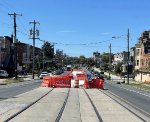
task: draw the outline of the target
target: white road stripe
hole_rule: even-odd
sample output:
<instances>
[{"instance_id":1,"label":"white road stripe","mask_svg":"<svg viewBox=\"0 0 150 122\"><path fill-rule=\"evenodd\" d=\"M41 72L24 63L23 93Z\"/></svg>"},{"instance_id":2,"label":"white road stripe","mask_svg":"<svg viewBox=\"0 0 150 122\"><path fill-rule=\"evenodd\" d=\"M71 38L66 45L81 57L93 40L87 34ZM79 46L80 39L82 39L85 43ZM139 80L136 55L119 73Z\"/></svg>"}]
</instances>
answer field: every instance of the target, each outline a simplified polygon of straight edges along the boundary
<instances>
[{"instance_id":1,"label":"white road stripe","mask_svg":"<svg viewBox=\"0 0 150 122\"><path fill-rule=\"evenodd\" d=\"M150 98L150 96L137 91L128 89L121 86L117 86L119 87L128 91L129 91L142 95ZM108 84L112 84L110 83L106 81Z\"/></svg>"}]
</instances>

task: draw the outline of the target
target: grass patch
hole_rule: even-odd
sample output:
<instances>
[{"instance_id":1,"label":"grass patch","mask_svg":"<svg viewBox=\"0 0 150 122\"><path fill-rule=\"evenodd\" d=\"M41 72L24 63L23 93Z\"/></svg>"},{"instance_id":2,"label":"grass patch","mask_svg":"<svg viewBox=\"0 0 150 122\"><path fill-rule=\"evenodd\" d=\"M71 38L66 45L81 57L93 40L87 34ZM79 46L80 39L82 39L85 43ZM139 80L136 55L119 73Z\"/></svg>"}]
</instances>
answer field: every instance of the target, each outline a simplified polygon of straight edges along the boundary
<instances>
[{"instance_id":1,"label":"grass patch","mask_svg":"<svg viewBox=\"0 0 150 122\"><path fill-rule=\"evenodd\" d=\"M7 85L8 84L15 83L24 82L24 79L20 78L16 79L14 78L10 78L4 81Z\"/></svg>"},{"instance_id":2,"label":"grass patch","mask_svg":"<svg viewBox=\"0 0 150 122\"><path fill-rule=\"evenodd\" d=\"M136 88L137 88L150 91L150 83L130 83L130 85Z\"/></svg>"}]
</instances>

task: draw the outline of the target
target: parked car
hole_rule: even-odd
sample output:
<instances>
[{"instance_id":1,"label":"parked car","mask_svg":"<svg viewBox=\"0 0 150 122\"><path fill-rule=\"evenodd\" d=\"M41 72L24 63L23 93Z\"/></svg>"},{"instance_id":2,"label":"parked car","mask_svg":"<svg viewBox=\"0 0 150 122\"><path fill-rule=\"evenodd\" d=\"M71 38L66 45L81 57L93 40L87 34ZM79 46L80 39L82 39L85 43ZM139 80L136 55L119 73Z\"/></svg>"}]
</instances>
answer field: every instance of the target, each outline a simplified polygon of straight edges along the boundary
<instances>
[{"instance_id":1,"label":"parked car","mask_svg":"<svg viewBox=\"0 0 150 122\"><path fill-rule=\"evenodd\" d=\"M133 74L129 74L129 76L129 78L134 78L134 75ZM126 75L124 75L124 78L127 78L128 76Z\"/></svg>"},{"instance_id":2,"label":"parked car","mask_svg":"<svg viewBox=\"0 0 150 122\"><path fill-rule=\"evenodd\" d=\"M48 72L44 71L43 73L42 71L39 77L41 79L43 79L43 77L48 75Z\"/></svg>"},{"instance_id":3,"label":"parked car","mask_svg":"<svg viewBox=\"0 0 150 122\"><path fill-rule=\"evenodd\" d=\"M6 79L9 75L6 70L0 70L0 77L5 77Z\"/></svg>"}]
</instances>

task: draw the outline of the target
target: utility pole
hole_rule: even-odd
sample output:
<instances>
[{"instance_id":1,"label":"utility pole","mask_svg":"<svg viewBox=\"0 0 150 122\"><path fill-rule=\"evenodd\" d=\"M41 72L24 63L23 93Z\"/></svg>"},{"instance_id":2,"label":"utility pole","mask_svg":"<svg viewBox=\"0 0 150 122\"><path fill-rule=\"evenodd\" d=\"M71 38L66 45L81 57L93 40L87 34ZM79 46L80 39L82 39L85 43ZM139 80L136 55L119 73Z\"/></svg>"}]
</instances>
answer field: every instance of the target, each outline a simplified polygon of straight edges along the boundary
<instances>
[{"instance_id":1,"label":"utility pole","mask_svg":"<svg viewBox=\"0 0 150 122\"><path fill-rule=\"evenodd\" d=\"M129 84L129 59L130 55L129 48L129 30L128 28L127 37L127 46L128 52L127 65L127 84Z\"/></svg>"},{"instance_id":2,"label":"utility pole","mask_svg":"<svg viewBox=\"0 0 150 122\"><path fill-rule=\"evenodd\" d=\"M110 81L110 77L111 65L111 42L109 48L110 49L109 58L109 79Z\"/></svg>"},{"instance_id":3,"label":"utility pole","mask_svg":"<svg viewBox=\"0 0 150 122\"><path fill-rule=\"evenodd\" d=\"M43 72L44 70L45 58L44 50L44 46L43 48ZM43 40L44 42L45 45L45 40Z\"/></svg>"},{"instance_id":4,"label":"utility pole","mask_svg":"<svg viewBox=\"0 0 150 122\"><path fill-rule=\"evenodd\" d=\"M35 61L34 57L35 53L35 39L40 39L35 37L39 36L39 30L36 30L36 24L40 24L41 23L37 22L34 20L33 22L29 22L29 24L33 24L33 31L31 28L30 33L30 37L32 34L32 38L30 39L33 39L33 57L32 55L33 59L33 64L32 73L32 77L34 80L34 65Z\"/></svg>"},{"instance_id":5,"label":"utility pole","mask_svg":"<svg viewBox=\"0 0 150 122\"><path fill-rule=\"evenodd\" d=\"M14 12L13 14L9 14L7 15L13 16L14 20L14 36L13 40L14 44L14 48L15 52L14 50L15 55L14 53L15 57L14 55L15 59L15 79L17 79L17 46L16 33L16 28L17 26L16 21L16 17L17 15L22 16L22 14L17 14Z\"/></svg>"}]
</instances>

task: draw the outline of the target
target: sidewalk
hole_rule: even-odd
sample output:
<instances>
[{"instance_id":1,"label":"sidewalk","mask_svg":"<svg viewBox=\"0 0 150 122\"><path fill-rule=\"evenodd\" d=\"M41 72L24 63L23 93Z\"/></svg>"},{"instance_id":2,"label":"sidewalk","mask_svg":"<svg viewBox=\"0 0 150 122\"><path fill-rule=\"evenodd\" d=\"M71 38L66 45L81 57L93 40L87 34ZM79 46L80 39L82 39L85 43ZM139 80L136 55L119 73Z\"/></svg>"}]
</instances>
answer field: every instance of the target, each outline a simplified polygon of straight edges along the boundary
<instances>
[{"instance_id":1,"label":"sidewalk","mask_svg":"<svg viewBox=\"0 0 150 122\"><path fill-rule=\"evenodd\" d=\"M19 74L18 77L19 78L23 79L23 82L28 81L34 80L38 80L39 79L38 76L35 75L33 80L32 78L32 75L20 76ZM7 85L7 83L5 81L9 79L16 79L14 77L12 78L0 78L0 85Z\"/></svg>"},{"instance_id":2,"label":"sidewalk","mask_svg":"<svg viewBox=\"0 0 150 122\"><path fill-rule=\"evenodd\" d=\"M126 79L119 77L121 76L115 76L117 75L110 74L111 78L110 82L111 80L113 84L114 83L120 84L124 85L122 84L126 85L136 88L141 89L139 90L143 90L150 91L150 84L142 82L138 82L131 78L129 78L129 85L125 83L127 83L127 78L124 78ZM101 71L97 68L94 68L94 70L98 71L99 72ZM109 76L109 73L105 72L104 74L108 76Z\"/></svg>"},{"instance_id":3,"label":"sidewalk","mask_svg":"<svg viewBox=\"0 0 150 122\"><path fill-rule=\"evenodd\" d=\"M7 83L3 82L7 79L0 79L0 85L5 85Z\"/></svg>"}]
</instances>

